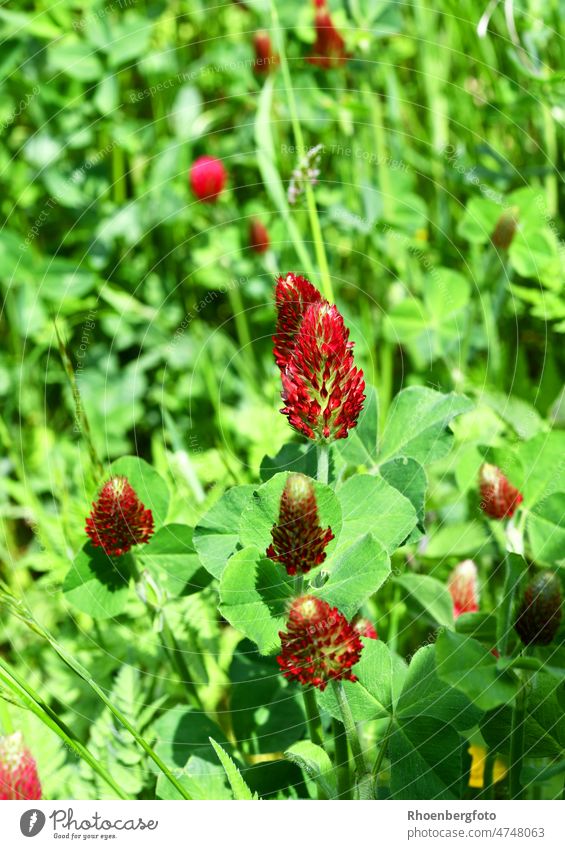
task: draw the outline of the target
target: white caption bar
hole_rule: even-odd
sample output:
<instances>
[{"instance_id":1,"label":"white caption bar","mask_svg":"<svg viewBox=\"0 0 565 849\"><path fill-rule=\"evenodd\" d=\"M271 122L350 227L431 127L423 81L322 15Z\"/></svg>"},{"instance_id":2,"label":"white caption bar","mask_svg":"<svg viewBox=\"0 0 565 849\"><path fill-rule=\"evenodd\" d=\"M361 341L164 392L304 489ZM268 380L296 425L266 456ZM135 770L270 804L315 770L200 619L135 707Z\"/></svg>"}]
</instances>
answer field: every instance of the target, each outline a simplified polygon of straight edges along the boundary
<instances>
[{"instance_id":1,"label":"white caption bar","mask_svg":"<svg viewBox=\"0 0 565 849\"><path fill-rule=\"evenodd\" d=\"M562 849L565 845L563 830L564 803L559 801L493 802L411 802L397 801L354 802L256 801L252 802L100 801L43 801L39 802L3 802L0 806L0 831L3 847L29 847L81 845L128 847L164 846L168 849L199 847L205 842L215 846L236 847L245 845L246 849L286 849L294 845L346 849L352 845L396 849L429 847L451 849L461 846L481 848L499 846Z\"/></svg>"}]
</instances>

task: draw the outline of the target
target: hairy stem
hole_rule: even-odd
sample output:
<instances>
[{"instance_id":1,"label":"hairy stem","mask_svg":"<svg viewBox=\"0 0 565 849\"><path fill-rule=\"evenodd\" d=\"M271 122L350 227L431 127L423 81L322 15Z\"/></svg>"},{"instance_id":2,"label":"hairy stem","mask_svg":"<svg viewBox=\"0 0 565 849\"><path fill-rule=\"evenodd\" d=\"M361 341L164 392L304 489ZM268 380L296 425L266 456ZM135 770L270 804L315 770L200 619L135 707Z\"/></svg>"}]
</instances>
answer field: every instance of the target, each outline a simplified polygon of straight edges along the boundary
<instances>
[{"instance_id":1,"label":"hairy stem","mask_svg":"<svg viewBox=\"0 0 565 849\"><path fill-rule=\"evenodd\" d=\"M317 446L317 480L321 483L327 484L329 477L329 445L326 443L319 443Z\"/></svg>"},{"instance_id":2,"label":"hairy stem","mask_svg":"<svg viewBox=\"0 0 565 849\"><path fill-rule=\"evenodd\" d=\"M383 762L388 748L388 745L394 722L394 718L392 715L391 717L382 740L381 745L376 760L373 771L375 785L375 789L378 793L378 781Z\"/></svg>"},{"instance_id":3,"label":"hairy stem","mask_svg":"<svg viewBox=\"0 0 565 849\"><path fill-rule=\"evenodd\" d=\"M520 683L512 713L510 741L509 788L510 799L518 800L524 798L524 790L521 780L521 776L524 754L525 732L527 705L527 696L531 673L523 670L520 674Z\"/></svg>"},{"instance_id":4,"label":"hairy stem","mask_svg":"<svg viewBox=\"0 0 565 849\"><path fill-rule=\"evenodd\" d=\"M356 783L360 800L374 799L373 779L362 750L356 726L342 682L333 680L334 693L338 702L348 742L355 762Z\"/></svg>"},{"instance_id":5,"label":"hairy stem","mask_svg":"<svg viewBox=\"0 0 565 849\"><path fill-rule=\"evenodd\" d=\"M342 722L334 718L332 722L333 735L334 739L334 754L337 777L338 798L342 800L350 798L350 775L349 754L346 733Z\"/></svg>"},{"instance_id":6,"label":"hairy stem","mask_svg":"<svg viewBox=\"0 0 565 849\"><path fill-rule=\"evenodd\" d=\"M315 689L310 687L305 687L303 690L303 695L308 729L311 741L316 745L321 746L323 745L321 729L321 721L316 700Z\"/></svg>"}]
</instances>

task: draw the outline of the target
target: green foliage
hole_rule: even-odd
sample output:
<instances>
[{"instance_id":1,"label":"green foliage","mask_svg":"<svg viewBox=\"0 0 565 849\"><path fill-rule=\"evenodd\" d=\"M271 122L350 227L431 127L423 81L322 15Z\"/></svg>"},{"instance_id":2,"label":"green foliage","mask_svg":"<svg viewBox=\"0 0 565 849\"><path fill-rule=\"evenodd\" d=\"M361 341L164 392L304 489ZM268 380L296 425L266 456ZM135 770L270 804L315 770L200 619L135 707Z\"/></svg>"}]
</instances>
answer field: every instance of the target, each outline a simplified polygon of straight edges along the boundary
<instances>
[{"instance_id":1,"label":"green foliage","mask_svg":"<svg viewBox=\"0 0 565 849\"><path fill-rule=\"evenodd\" d=\"M460 690L466 695L482 710L488 710L501 704L505 704L512 700L516 693L516 682L509 674L498 671L496 659L490 650L485 648L477 641L464 635L442 630L437 642L437 651L438 673L441 679Z\"/></svg>"},{"instance_id":2,"label":"green foliage","mask_svg":"<svg viewBox=\"0 0 565 849\"><path fill-rule=\"evenodd\" d=\"M256 643L261 654L273 653L279 646L278 633L285 625L287 604L293 596L292 586L283 574L280 566L267 558L254 546L248 546L231 557L223 573L219 590L222 615L243 634Z\"/></svg>"},{"instance_id":3,"label":"green foliage","mask_svg":"<svg viewBox=\"0 0 565 849\"><path fill-rule=\"evenodd\" d=\"M203 566L216 578L220 578L230 555L234 552L239 536L237 529L242 509L247 503L253 491L253 486L240 486L229 489L221 498L205 515L195 528L194 537L194 544L198 553Z\"/></svg>"},{"instance_id":4,"label":"green foliage","mask_svg":"<svg viewBox=\"0 0 565 849\"><path fill-rule=\"evenodd\" d=\"M131 746L131 738L128 732L118 724L110 711L106 707L92 724L90 728L88 745L94 755L109 771L117 783L131 797L137 796L142 790L148 765L146 759L140 750ZM110 699L142 734L151 721L159 705L153 704L145 705L146 690L138 671L125 663L118 672L110 694ZM94 775L95 782L90 791L95 798L118 798L98 776ZM92 773L85 767L81 769L83 780L87 780Z\"/></svg>"},{"instance_id":5,"label":"green foliage","mask_svg":"<svg viewBox=\"0 0 565 849\"><path fill-rule=\"evenodd\" d=\"M258 799L257 794L252 794L242 777L234 762L216 741L211 738L209 739L224 769L233 793L234 800L249 800Z\"/></svg>"},{"instance_id":6,"label":"green foliage","mask_svg":"<svg viewBox=\"0 0 565 849\"><path fill-rule=\"evenodd\" d=\"M328 755L322 747L318 746L307 740L303 740L297 743L285 752L286 757L300 766L306 776L313 779L327 799L335 799L337 795L337 785L335 771Z\"/></svg>"}]
</instances>

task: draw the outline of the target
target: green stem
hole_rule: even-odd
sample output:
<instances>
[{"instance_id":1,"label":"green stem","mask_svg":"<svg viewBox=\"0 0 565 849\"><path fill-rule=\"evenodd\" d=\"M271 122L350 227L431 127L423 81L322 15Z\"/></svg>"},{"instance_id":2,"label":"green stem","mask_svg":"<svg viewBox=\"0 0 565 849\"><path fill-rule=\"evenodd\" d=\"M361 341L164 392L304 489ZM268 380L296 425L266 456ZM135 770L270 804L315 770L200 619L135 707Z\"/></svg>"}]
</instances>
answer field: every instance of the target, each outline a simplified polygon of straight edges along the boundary
<instances>
[{"instance_id":1,"label":"green stem","mask_svg":"<svg viewBox=\"0 0 565 849\"><path fill-rule=\"evenodd\" d=\"M556 216L558 209L558 194L557 163L559 158L559 154L556 130L554 121L552 115L551 109L547 103L542 102L541 107L544 128L545 140L545 151L546 157L549 162L549 166L545 180L547 210L549 216Z\"/></svg>"},{"instance_id":2,"label":"green stem","mask_svg":"<svg viewBox=\"0 0 565 849\"><path fill-rule=\"evenodd\" d=\"M323 744L321 732L321 722L316 700L315 691L312 687L303 688L303 694L307 723L310 739L315 745L322 746Z\"/></svg>"},{"instance_id":3,"label":"green stem","mask_svg":"<svg viewBox=\"0 0 565 849\"><path fill-rule=\"evenodd\" d=\"M191 700L196 707L201 707L201 703L189 669L184 658L184 654L168 622L163 606L165 599L163 592L156 582L152 579L154 586L151 587L145 573L141 572L134 554L130 552L131 571L136 584L139 588L138 595L143 602L147 613L152 623L159 616L161 623L161 632L163 640L162 646L173 671L178 677L187 690ZM152 590L155 597L155 606L148 601L148 590Z\"/></svg>"},{"instance_id":4,"label":"green stem","mask_svg":"<svg viewBox=\"0 0 565 849\"><path fill-rule=\"evenodd\" d=\"M234 319L242 359L253 382L256 383L255 378L255 362L252 353L252 346L251 337L246 310L245 310L239 286L230 284L228 287L228 295Z\"/></svg>"},{"instance_id":5,"label":"green stem","mask_svg":"<svg viewBox=\"0 0 565 849\"><path fill-rule=\"evenodd\" d=\"M319 443L317 446L317 480L321 483L327 484L329 477L329 445L326 443Z\"/></svg>"},{"instance_id":6,"label":"green stem","mask_svg":"<svg viewBox=\"0 0 565 849\"><path fill-rule=\"evenodd\" d=\"M75 372L65 344L60 333L56 322L54 320L54 326L58 344L59 351L65 372L67 376L75 405L75 412L76 418L80 426L81 433L86 443L90 457L94 476L97 483L100 481L104 473L104 468L94 444L89 422L84 408L76 378Z\"/></svg>"},{"instance_id":7,"label":"green stem","mask_svg":"<svg viewBox=\"0 0 565 849\"><path fill-rule=\"evenodd\" d=\"M271 13L280 59L280 63L288 104L296 147L301 152L305 151L305 144L299 120L291 77L286 56L285 47L275 2L271 0ZM324 295L328 301L333 302L334 298L331 279L314 193L310 184L306 181L305 192L312 235L322 283L322 287Z\"/></svg>"},{"instance_id":8,"label":"green stem","mask_svg":"<svg viewBox=\"0 0 565 849\"><path fill-rule=\"evenodd\" d=\"M525 731L527 702L527 690L531 674L527 672L522 674L512 713L510 741L509 788L510 800L518 800L524 798L521 776L524 754Z\"/></svg>"},{"instance_id":9,"label":"green stem","mask_svg":"<svg viewBox=\"0 0 565 849\"><path fill-rule=\"evenodd\" d=\"M377 362L377 367L379 371L379 381L378 385L379 403L379 426L382 430L385 422L392 396L394 372L393 346L381 337L379 343L379 347L380 361Z\"/></svg>"},{"instance_id":10,"label":"green stem","mask_svg":"<svg viewBox=\"0 0 565 849\"><path fill-rule=\"evenodd\" d=\"M373 771L376 792L378 793L378 782L379 776L388 747L389 740L392 730L395 717L391 716L383 738L381 744L376 760Z\"/></svg>"},{"instance_id":11,"label":"green stem","mask_svg":"<svg viewBox=\"0 0 565 849\"><path fill-rule=\"evenodd\" d=\"M514 598L520 583L522 567L517 571L515 558L511 557L510 553L507 553L504 559L504 565L505 573L503 595L504 602L499 611L497 617L497 648L502 661L507 653L509 639L513 629ZM522 658L517 659L533 660L533 658ZM527 568L524 560L523 568Z\"/></svg>"},{"instance_id":12,"label":"green stem","mask_svg":"<svg viewBox=\"0 0 565 849\"><path fill-rule=\"evenodd\" d=\"M176 671L182 683L186 688L191 700L195 706L201 707L201 704L196 687L192 679L191 674L184 658L184 654L169 624L163 610L162 613L163 630L162 631L165 649L170 660L171 664Z\"/></svg>"},{"instance_id":13,"label":"green stem","mask_svg":"<svg viewBox=\"0 0 565 849\"><path fill-rule=\"evenodd\" d=\"M333 735L334 739L334 755L337 778L338 798L342 800L350 798L350 775L349 754L346 734L343 724L338 720L334 718L332 722Z\"/></svg>"},{"instance_id":14,"label":"green stem","mask_svg":"<svg viewBox=\"0 0 565 849\"><path fill-rule=\"evenodd\" d=\"M295 596L300 597L303 592L304 578L303 574L297 574L294 580L294 584Z\"/></svg>"},{"instance_id":15,"label":"green stem","mask_svg":"<svg viewBox=\"0 0 565 849\"><path fill-rule=\"evenodd\" d=\"M5 700L4 700L0 693L0 720L3 734L8 735L14 732L14 728L13 723Z\"/></svg>"},{"instance_id":16,"label":"green stem","mask_svg":"<svg viewBox=\"0 0 565 849\"><path fill-rule=\"evenodd\" d=\"M374 799L373 779L362 750L356 726L347 697L341 681L333 681L332 684L339 707L348 742L355 762L356 780L360 800Z\"/></svg>"}]
</instances>

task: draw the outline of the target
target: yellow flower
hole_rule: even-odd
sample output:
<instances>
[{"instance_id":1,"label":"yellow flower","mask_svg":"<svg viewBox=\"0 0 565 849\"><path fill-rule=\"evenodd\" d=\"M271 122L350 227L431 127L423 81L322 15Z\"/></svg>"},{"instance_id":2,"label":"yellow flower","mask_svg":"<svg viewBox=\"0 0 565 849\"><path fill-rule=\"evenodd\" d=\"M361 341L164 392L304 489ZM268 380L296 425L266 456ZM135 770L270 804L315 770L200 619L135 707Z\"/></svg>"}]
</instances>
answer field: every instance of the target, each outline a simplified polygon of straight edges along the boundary
<instances>
[{"instance_id":1,"label":"yellow flower","mask_svg":"<svg viewBox=\"0 0 565 849\"><path fill-rule=\"evenodd\" d=\"M477 745L470 745L468 750L472 760L469 781L469 786L473 788L483 788L484 784L484 775L487 752L485 748ZM497 757L494 764L493 771L493 783L497 783L504 779L507 772L507 767L505 763L501 758Z\"/></svg>"}]
</instances>

